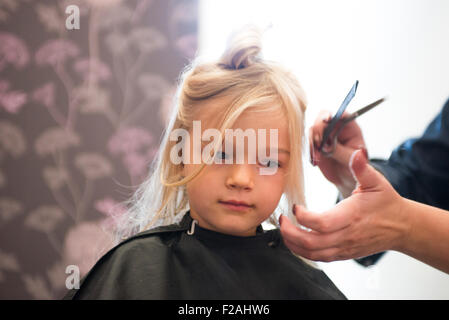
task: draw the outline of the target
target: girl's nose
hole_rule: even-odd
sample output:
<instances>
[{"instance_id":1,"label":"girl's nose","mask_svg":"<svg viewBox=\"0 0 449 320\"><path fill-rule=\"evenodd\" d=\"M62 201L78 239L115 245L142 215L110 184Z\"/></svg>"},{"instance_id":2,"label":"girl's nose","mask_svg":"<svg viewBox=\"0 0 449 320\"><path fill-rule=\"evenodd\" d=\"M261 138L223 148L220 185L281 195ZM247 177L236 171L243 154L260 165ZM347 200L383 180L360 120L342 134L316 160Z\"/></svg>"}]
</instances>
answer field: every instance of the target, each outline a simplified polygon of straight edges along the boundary
<instances>
[{"instance_id":1,"label":"girl's nose","mask_svg":"<svg viewBox=\"0 0 449 320\"><path fill-rule=\"evenodd\" d=\"M228 188L233 188L247 190L252 190L254 186L254 182L253 171L254 170L253 165L247 164L232 164L229 169L229 173L226 179L226 184Z\"/></svg>"}]
</instances>

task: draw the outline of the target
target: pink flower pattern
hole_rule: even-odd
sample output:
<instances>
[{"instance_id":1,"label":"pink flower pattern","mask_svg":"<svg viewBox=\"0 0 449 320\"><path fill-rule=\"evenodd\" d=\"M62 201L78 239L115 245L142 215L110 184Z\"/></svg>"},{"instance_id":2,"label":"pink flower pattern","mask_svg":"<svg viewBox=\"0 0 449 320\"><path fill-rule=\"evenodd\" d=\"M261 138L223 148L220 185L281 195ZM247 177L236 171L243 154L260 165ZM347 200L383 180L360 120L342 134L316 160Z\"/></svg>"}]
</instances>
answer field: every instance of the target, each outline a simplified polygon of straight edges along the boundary
<instances>
[{"instance_id":1,"label":"pink flower pattern","mask_svg":"<svg viewBox=\"0 0 449 320\"><path fill-rule=\"evenodd\" d=\"M40 21L48 31L60 33L64 32L65 27L64 16L64 12L59 9L58 7L53 5L37 4L36 9L36 13Z\"/></svg>"},{"instance_id":2,"label":"pink flower pattern","mask_svg":"<svg viewBox=\"0 0 449 320\"><path fill-rule=\"evenodd\" d=\"M77 225L76 225L69 230L66 235L63 247L63 258L66 263L78 266L80 271L81 276L85 275L91 268L101 255L105 253L112 245L112 238L110 234L103 230L99 222L83 222Z\"/></svg>"},{"instance_id":3,"label":"pink flower pattern","mask_svg":"<svg viewBox=\"0 0 449 320\"><path fill-rule=\"evenodd\" d=\"M11 113L17 113L26 102L27 100L27 96L25 92L21 91L9 91L11 92L4 93L0 93L0 105L2 105L5 110Z\"/></svg>"},{"instance_id":4,"label":"pink flower pattern","mask_svg":"<svg viewBox=\"0 0 449 320\"><path fill-rule=\"evenodd\" d=\"M46 129L37 139L35 143L35 149L38 155L45 156L43 155L53 154L58 150L62 151L74 146L78 146L80 143L80 138L78 134L74 132L54 127Z\"/></svg>"},{"instance_id":5,"label":"pink flower pattern","mask_svg":"<svg viewBox=\"0 0 449 320\"><path fill-rule=\"evenodd\" d=\"M51 167L48 167L44 168L43 173L44 180L48 186L52 189L57 189L61 188L68 179L68 175L66 170L65 168L55 167L56 168Z\"/></svg>"},{"instance_id":6,"label":"pink flower pattern","mask_svg":"<svg viewBox=\"0 0 449 320\"><path fill-rule=\"evenodd\" d=\"M4 69L7 64L11 64L17 68L23 68L29 61L29 55L27 47L23 40L13 34L6 32L0 32L0 72Z\"/></svg>"},{"instance_id":7,"label":"pink flower pattern","mask_svg":"<svg viewBox=\"0 0 449 320\"><path fill-rule=\"evenodd\" d=\"M111 71L110 71L108 66L98 59L93 59L86 58L78 60L75 64L74 68L79 74L83 76L84 79L91 78L101 80L106 80L110 79L111 75Z\"/></svg>"},{"instance_id":8,"label":"pink flower pattern","mask_svg":"<svg viewBox=\"0 0 449 320\"><path fill-rule=\"evenodd\" d=\"M15 124L7 120L0 120L0 152L5 153L10 155L14 158L18 158L25 154L27 147L27 141L22 129Z\"/></svg>"},{"instance_id":9,"label":"pink flower pattern","mask_svg":"<svg viewBox=\"0 0 449 320\"><path fill-rule=\"evenodd\" d=\"M56 206L52 205L43 205L29 213L25 221L25 225L32 229L46 233L49 233L54 230L59 223L64 219L64 214L60 208Z\"/></svg>"},{"instance_id":10,"label":"pink flower pattern","mask_svg":"<svg viewBox=\"0 0 449 320\"><path fill-rule=\"evenodd\" d=\"M96 201L94 205L94 206L97 210L103 214L108 217L111 216L120 216L124 213L126 212L126 207L125 207L121 204L109 196L108 196Z\"/></svg>"},{"instance_id":11,"label":"pink flower pattern","mask_svg":"<svg viewBox=\"0 0 449 320\"><path fill-rule=\"evenodd\" d=\"M55 87L54 83L49 82L34 90L32 94L32 98L34 101L42 103L44 106L49 107L53 107L55 103Z\"/></svg>"},{"instance_id":12,"label":"pink flower pattern","mask_svg":"<svg viewBox=\"0 0 449 320\"><path fill-rule=\"evenodd\" d=\"M65 39L54 39L45 42L37 51L35 55L35 60L38 65L43 65L47 64L56 67L60 64L64 64L68 59L76 56L80 53L78 46L73 42L69 40Z\"/></svg>"},{"instance_id":13,"label":"pink flower pattern","mask_svg":"<svg viewBox=\"0 0 449 320\"><path fill-rule=\"evenodd\" d=\"M49 3L29 0L0 0L0 226L6 240L0 243L0 285L7 285L0 290L0 299L9 298L10 292L18 292L22 298L59 299L65 291L65 267L71 263L79 267L82 275L86 274L100 256L113 245L111 232L126 214L126 204L116 199L124 193L118 188L124 185L137 186L148 173L148 166L158 151L157 127L166 125L171 89L175 81L172 66L184 64L186 55L195 51L196 39L194 34L181 34L182 25L197 23L190 17L193 7L179 8L178 1L72 0L53 1ZM81 16L81 30L68 31L64 25L65 7L72 4L79 5ZM26 240L39 250L39 259L33 260L32 273L28 264L34 253L28 248L17 250L16 234L26 235ZM8 291L10 284L21 288ZM123 174L128 181L123 181L119 174Z\"/></svg>"},{"instance_id":14,"label":"pink flower pattern","mask_svg":"<svg viewBox=\"0 0 449 320\"><path fill-rule=\"evenodd\" d=\"M137 127L129 127L121 130L109 140L108 147L110 152L115 155L121 155L124 166L126 167L129 174L133 177L138 177L144 175L146 172L148 165L153 158L157 150L153 143L153 137L147 130Z\"/></svg>"},{"instance_id":15,"label":"pink flower pattern","mask_svg":"<svg viewBox=\"0 0 449 320\"><path fill-rule=\"evenodd\" d=\"M2 224L14 218L23 213L24 209L22 204L18 201L9 197L4 197L0 198L0 224Z\"/></svg>"},{"instance_id":16,"label":"pink flower pattern","mask_svg":"<svg viewBox=\"0 0 449 320\"><path fill-rule=\"evenodd\" d=\"M95 153L80 153L75 159L75 164L87 179L91 179L93 180L108 176L112 173L113 169L111 164L106 158L99 154Z\"/></svg>"},{"instance_id":17,"label":"pink flower pattern","mask_svg":"<svg viewBox=\"0 0 449 320\"><path fill-rule=\"evenodd\" d=\"M127 209L125 205L116 201L112 197L108 196L102 199L98 200L94 203L94 207L100 212L106 216L101 222L101 226L106 230L114 231L117 221L126 213Z\"/></svg>"},{"instance_id":18,"label":"pink flower pattern","mask_svg":"<svg viewBox=\"0 0 449 320\"><path fill-rule=\"evenodd\" d=\"M151 145L153 142L153 136L146 130L142 128L138 127L128 127L121 130L110 139L108 143L108 148L111 153L115 155L121 154L125 155L131 153L136 152L143 148L143 147Z\"/></svg>"},{"instance_id":19,"label":"pink flower pattern","mask_svg":"<svg viewBox=\"0 0 449 320\"><path fill-rule=\"evenodd\" d=\"M24 92L19 90L13 91L8 91L9 87L9 83L0 79L0 104L7 112L15 114L18 112L27 101L27 94Z\"/></svg>"}]
</instances>

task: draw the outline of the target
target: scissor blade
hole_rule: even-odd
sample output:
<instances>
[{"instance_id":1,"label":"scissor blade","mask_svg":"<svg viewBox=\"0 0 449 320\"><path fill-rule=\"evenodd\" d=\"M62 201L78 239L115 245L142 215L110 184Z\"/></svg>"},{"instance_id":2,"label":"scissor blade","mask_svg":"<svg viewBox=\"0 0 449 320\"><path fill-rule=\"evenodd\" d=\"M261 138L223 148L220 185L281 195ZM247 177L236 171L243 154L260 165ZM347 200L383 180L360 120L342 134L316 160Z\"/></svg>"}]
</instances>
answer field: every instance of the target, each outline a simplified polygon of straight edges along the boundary
<instances>
[{"instance_id":1,"label":"scissor blade","mask_svg":"<svg viewBox=\"0 0 449 320\"><path fill-rule=\"evenodd\" d=\"M344 100L334 117L332 118L331 122L333 121L338 122L348 105L353 98L355 96L358 85L358 79L354 84Z\"/></svg>"},{"instance_id":2,"label":"scissor blade","mask_svg":"<svg viewBox=\"0 0 449 320\"><path fill-rule=\"evenodd\" d=\"M384 97L360 109L352 114L354 118L358 117L372 109L386 100L386 97Z\"/></svg>"},{"instance_id":3,"label":"scissor blade","mask_svg":"<svg viewBox=\"0 0 449 320\"><path fill-rule=\"evenodd\" d=\"M348 105L353 98L355 96L358 85L358 80L356 80L356 81L352 87L339 108L336 113L330 121L323 133L323 140L322 140L318 150L320 150L321 151L324 145L329 137L331 133L343 114Z\"/></svg>"}]
</instances>

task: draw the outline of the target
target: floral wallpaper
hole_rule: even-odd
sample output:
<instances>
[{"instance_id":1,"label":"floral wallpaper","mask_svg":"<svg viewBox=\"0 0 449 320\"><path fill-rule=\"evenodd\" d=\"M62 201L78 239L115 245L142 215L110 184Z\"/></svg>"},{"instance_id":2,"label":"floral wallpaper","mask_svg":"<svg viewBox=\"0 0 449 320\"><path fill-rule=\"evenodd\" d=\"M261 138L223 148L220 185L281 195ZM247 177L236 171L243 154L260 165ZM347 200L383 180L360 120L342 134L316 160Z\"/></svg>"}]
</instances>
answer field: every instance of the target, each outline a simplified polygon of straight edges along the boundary
<instances>
[{"instance_id":1,"label":"floral wallpaper","mask_svg":"<svg viewBox=\"0 0 449 320\"><path fill-rule=\"evenodd\" d=\"M109 247L113 215L118 215L126 209L120 203L127 199L147 175L148 166L158 149L158 145L170 109L178 75L182 69L195 55L197 44L197 0L0 0L0 299L59 299L65 294L66 268L69 264L78 266L82 277ZM72 4L79 8L79 29L68 29L65 23L69 16L65 9Z\"/></svg>"}]
</instances>

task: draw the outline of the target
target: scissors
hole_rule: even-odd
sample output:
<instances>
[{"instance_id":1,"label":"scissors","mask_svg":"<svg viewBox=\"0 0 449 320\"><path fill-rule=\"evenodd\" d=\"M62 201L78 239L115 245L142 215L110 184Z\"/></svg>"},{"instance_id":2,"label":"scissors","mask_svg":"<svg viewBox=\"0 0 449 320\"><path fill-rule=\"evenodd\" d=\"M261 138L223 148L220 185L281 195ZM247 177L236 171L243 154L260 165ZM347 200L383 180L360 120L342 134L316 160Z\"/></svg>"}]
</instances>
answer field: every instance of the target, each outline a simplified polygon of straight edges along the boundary
<instances>
[{"instance_id":1,"label":"scissors","mask_svg":"<svg viewBox=\"0 0 449 320\"><path fill-rule=\"evenodd\" d=\"M320 145L318 149L322 154L328 157L332 155L335 150L337 142L337 138L343 129L347 124L368 111L372 109L387 99L385 97L378 100L362 108L346 117L342 119L342 116L348 105L355 95L358 85L358 79L349 92L341 105L334 116L329 122L323 133L323 138Z\"/></svg>"}]
</instances>

